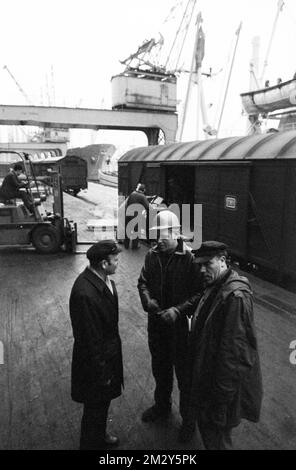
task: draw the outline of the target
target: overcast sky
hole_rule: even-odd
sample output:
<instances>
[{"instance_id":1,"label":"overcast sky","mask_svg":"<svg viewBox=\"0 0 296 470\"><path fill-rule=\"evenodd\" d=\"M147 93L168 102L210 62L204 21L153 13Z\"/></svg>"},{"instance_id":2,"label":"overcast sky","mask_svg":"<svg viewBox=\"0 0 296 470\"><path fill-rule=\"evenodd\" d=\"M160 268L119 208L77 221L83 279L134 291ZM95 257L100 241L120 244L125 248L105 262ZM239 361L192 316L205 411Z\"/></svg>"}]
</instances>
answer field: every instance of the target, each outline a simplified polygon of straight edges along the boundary
<instances>
[{"instance_id":1,"label":"overcast sky","mask_svg":"<svg viewBox=\"0 0 296 470\"><path fill-rule=\"evenodd\" d=\"M0 104L28 104L3 66L7 65L33 104L64 106L102 108L111 108L111 76L124 70L119 62L137 49L144 40L163 34L169 45L176 30L177 18L164 22L173 5L182 2L174 0L72 0L2 0L0 4L1 21L0 38L1 44L0 69ZM263 62L276 11L277 0L199 0L196 5L203 15L203 26L206 36L206 54L203 65L204 72L211 66L218 75L205 81L206 102L209 107L211 120L217 118L227 71L235 38L235 32L241 20L243 25L222 126L222 135L242 134L243 128L239 119L241 108L239 94L248 90L252 38L256 35L261 35L261 57ZM296 0L287 0L279 20L266 76L273 84L279 76L284 80L291 79L296 70L294 47L296 40ZM188 67L193 49L194 35L193 30L184 52L184 65ZM195 139L193 117L186 125L185 140ZM178 99L184 100L186 82L182 80L178 92ZM195 97L193 92L191 102L191 112L194 116Z\"/></svg>"}]
</instances>

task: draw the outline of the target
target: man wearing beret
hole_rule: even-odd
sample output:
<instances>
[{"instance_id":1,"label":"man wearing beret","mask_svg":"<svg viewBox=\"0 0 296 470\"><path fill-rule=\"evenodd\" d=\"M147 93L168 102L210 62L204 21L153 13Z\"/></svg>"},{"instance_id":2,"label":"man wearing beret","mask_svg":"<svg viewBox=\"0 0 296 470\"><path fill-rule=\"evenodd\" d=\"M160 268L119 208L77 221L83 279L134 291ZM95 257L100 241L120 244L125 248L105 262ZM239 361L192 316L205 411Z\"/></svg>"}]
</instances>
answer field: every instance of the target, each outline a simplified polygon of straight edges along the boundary
<instances>
[{"instance_id":1,"label":"man wearing beret","mask_svg":"<svg viewBox=\"0 0 296 470\"><path fill-rule=\"evenodd\" d=\"M199 265L205 284L205 291L193 316L190 337L191 379L191 391L188 403L191 417L197 418L200 433L206 449L211 450L232 449L231 433L233 428L239 425L242 418L255 422L259 420L262 397L262 382L253 313L253 296L248 279L242 276L227 266L227 245L214 241L208 241L203 243L195 253L196 261Z\"/></svg>"},{"instance_id":2,"label":"man wearing beret","mask_svg":"<svg viewBox=\"0 0 296 470\"><path fill-rule=\"evenodd\" d=\"M84 404L81 426L80 450L93 450L104 449L108 446L118 444L118 438L106 432L107 415L111 400L119 396L121 392L123 381L122 348L118 328L118 299L115 284L108 276L115 273L118 262L118 254L120 250L114 240L103 240L93 245L87 252L89 265L77 278L72 289L70 299L70 314L73 331L74 341L72 362L71 395L73 400Z\"/></svg>"}]
</instances>

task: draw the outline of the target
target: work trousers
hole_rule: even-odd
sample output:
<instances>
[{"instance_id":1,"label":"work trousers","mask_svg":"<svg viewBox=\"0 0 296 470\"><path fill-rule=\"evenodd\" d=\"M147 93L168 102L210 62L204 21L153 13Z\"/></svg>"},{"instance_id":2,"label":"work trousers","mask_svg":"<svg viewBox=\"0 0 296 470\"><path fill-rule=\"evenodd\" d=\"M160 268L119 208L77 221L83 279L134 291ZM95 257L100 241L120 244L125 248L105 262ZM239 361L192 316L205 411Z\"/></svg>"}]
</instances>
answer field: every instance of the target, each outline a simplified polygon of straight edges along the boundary
<instances>
[{"instance_id":1,"label":"work trousers","mask_svg":"<svg viewBox=\"0 0 296 470\"><path fill-rule=\"evenodd\" d=\"M152 372L156 383L154 395L155 404L161 413L169 412L171 408L171 395L173 388L174 369L176 375L180 394L179 401L179 407L180 413L184 421L186 420L186 415L189 393L189 379L188 362L186 359L186 329L182 334L182 329L176 334L175 326L166 324L159 318L148 321L148 342L151 355Z\"/></svg>"},{"instance_id":2,"label":"work trousers","mask_svg":"<svg viewBox=\"0 0 296 470\"><path fill-rule=\"evenodd\" d=\"M80 450L97 450L104 449L106 446L104 439L105 438L107 421L108 411L110 404L110 399L108 400L103 400L98 404L91 404L85 403L84 406L82 419L81 424Z\"/></svg>"},{"instance_id":3,"label":"work trousers","mask_svg":"<svg viewBox=\"0 0 296 470\"><path fill-rule=\"evenodd\" d=\"M201 436L206 450L233 450L232 442L232 438L231 434L233 428L229 427L219 427L213 423L204 422L201 416L198 416L198 425Z\"/></svg>"},{"instance_id":4,"label":"work trousers","mask_svg":"<svg viewBox=\"0 0 296 470\"><path fill-rule=\"evenodd\" d=\"M139 238L137 238L130 240L130 233L127 233L127 226L129 222L133 220L133 217L127 216L126 215L125 226L125 234L124 245L126 249L128 249L131 241L131 245L132 249L134 249L138 248L139 240ZM138 225L136 225L134 229L136 232L138 229Z\"/></svg>"},{"instance_id":5,"label":"work trousers","mask_svg":"<svg viewBox=\"0 0 296 470\"><path fill-rule=\"evenodd\" d=\"M32 213L34 213L33 207L33 202L31 196L25 191L17 191L17 197L21 198L26 208Z\"/></svg>"}]
</instances>

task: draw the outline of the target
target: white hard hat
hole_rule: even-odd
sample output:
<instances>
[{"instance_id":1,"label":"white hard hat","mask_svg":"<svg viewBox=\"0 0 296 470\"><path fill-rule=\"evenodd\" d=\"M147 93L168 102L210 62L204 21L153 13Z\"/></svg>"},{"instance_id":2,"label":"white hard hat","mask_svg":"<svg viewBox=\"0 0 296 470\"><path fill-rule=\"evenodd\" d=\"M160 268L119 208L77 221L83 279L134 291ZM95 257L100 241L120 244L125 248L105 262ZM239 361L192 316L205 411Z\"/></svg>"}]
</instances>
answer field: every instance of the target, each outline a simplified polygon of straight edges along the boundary
<instances>
[{"instance_id":1,"label":"white hard hat","mask_svg":"<svg viewBox=\"0 0 296 470\"><path fill-rule=\"evenodd\" d=\"M159 212L158 213L153 222L153 226L149 229L152 230L163 230L172 228L175 229L180 228L180 224L177 215L173 212L169 210L163 210Z\"/></svg>"}]
</instances>

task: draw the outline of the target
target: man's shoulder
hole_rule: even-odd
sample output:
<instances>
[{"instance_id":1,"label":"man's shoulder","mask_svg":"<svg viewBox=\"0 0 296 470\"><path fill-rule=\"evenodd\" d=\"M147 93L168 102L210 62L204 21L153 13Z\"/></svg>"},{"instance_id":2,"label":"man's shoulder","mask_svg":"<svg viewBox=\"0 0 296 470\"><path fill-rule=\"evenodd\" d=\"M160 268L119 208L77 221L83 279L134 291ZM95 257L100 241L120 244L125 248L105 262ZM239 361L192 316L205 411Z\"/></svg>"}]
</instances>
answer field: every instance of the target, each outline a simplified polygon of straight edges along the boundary
<instances>
[{"instance_id":1,"label":"man's shoulder","mask_svg":"<svg viewBox=\"0 0 296 470\"><path fill-rule=\"evenodd\" d=\"M190 247L182 240L181 241L181 245L179 242L177 249L173 252L172 257L173 255L173 259L180 259L193 261L194 260L194 256ZM150 248L146 254L147 259L148 258L155 258L162 255L158 249L157 245L154 245L156 246Z\"/></svg>"},{"instance_id":2,"label":"man's shoulder","mask_svg":"<svg viewBox=\"0 0 296 470\"><path fill-rule=\"evenodd\" d=\"M192 252L192 248L182 239L180 239L178 243L178 246L174 254L176 258L182 261L187 263L188 261L190 262L194 262L194 256Z\"/></svg>"},{"instance_id":3,"label":"man's shoulder","mask_svg":"<svg viewBox=\"0 0 296 470\"><path fill-rule=\"evenodd\" d=\"M6 181L8 181L16 178L16 176L11 172L7 174L4 178L3 182Z\"/></svg>"},{"instance_id":4,"label":"man's shoulder","mask_svg":"<svg viewBox=\"0 0 296 470\"><path fill-rule=\"evenodd\" d=\"M129 198L132 200L146 200L146 196L142 193L135 191L134 191L130 194Z\"/></svg>"},{"instance_id":5,"label":"man's shoulder","mask_svg":"<svg viewBox=\"0 0 296 470\"><path fill-rule=\"evenodd\" d=\"M252 296L252 291L248 277L242 276L234 270L231 271L227 280L223 285L221 291L223 298L226 299L230 296L233 298L243 298Z\"/></svg>"},{"instance_id":6,"label":"man's shoulder","mask_svg":"<svg viewBox=\"0 0 296 470\"><path fill-rule=\"evenodd\" d=\"M76 279L73 285L70 296L70 302L75 305L85 301L95 303L98 305L103 303L105 298L105 294L103 280L101 286L100 279L93 279L89 275L87 267L86 270L79 275Z\"/></svg>"},{"instance_id":7,"label":"man's shoulder","mask_svg":"<svg viewBox=\"0 0 296 470\"><path fill-rule=\"evenodd\" d=\"M159 253L156 246L152 246L147 252L145 256L145 261L155 258L156 259L159 254Z\"/></svg>"},{"instance_id":8,"label":"man's shoulder","mask_svg":"<svg viewBox=\"0 0 296 470\"><path fill-rule=\"evenodd\" d=\"M73 284L72 289L72 293L77 291L83 286L85 282L85 278L84 271L77 276Z\"/></svg>"},{"instance_id":9,"label":"man's shoulder","mask_svg":"<svg viewBox=\"0 0 296 470\"><path fill-rule=\"evenodd\" d=\"M92 285L90 281L91 271L87 268L85 268L84 271L83 271L79 274L74 282L72 289L72 293L73 291L75 292L82 291L87 289Z\"/></svg>"}]
</instances>

